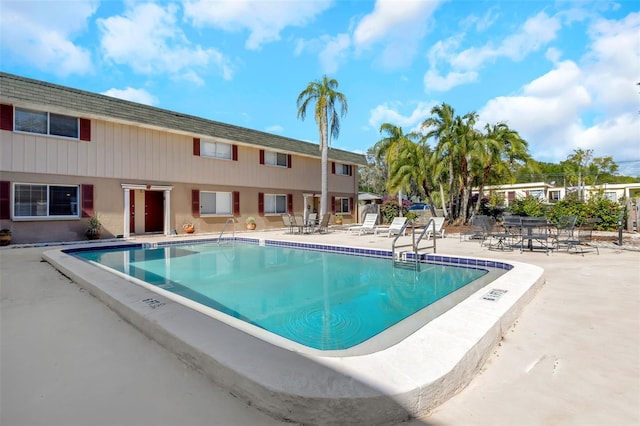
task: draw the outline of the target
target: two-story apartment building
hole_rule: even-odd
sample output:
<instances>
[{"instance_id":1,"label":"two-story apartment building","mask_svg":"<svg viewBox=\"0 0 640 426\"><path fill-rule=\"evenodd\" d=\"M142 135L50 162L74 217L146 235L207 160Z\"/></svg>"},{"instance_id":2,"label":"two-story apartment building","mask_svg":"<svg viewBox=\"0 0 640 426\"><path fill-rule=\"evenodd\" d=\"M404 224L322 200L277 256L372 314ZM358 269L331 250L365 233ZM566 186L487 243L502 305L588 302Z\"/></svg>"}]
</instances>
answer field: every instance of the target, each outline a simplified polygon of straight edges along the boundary
<instances>
[{"instance_id":1,"label":"two-story apartment building","mask_svg":"<svg viewBox=\"0 0 640 426\"><path fill-rule=\"evenodd\" d=\"M496 185L485 186L483 192L485 197L491 194L496 195L503 199L505 206L509 206L514 200L530 196L552 203L564 199L568 194L582 192L583 199L588 199L596 194L600 194L614 202L629 201L636 198L640 195L640 183L609 184L589 185L582 188L572 187L563 187L544 182L532 182L527 183ZM474 189L473 193L478 193L477 189Z\"/></svg>"},{"instance_id":2,"label":"two-story apartment building","mask_svg":"<svg viewBox=\"0 0 640 426\"><path fill-rule=\"evenodd\" d=\"M198 232L219 232L230 217L243 225L246 217L254 216L259 228L283 227L281 214L318 210L321 180L321 160L318 145L258 131L0 72L0 228L11 229L14 243L84 240L89 217L98 214L103 224L104 237L157 233L168 235L182 232L183 224L194 223ZM354 220L358 189L358 167L367 164L363 155L336 149L329 149L329 207L332 213L342 213L347 220Z\"/></svg>"}]
</instances>

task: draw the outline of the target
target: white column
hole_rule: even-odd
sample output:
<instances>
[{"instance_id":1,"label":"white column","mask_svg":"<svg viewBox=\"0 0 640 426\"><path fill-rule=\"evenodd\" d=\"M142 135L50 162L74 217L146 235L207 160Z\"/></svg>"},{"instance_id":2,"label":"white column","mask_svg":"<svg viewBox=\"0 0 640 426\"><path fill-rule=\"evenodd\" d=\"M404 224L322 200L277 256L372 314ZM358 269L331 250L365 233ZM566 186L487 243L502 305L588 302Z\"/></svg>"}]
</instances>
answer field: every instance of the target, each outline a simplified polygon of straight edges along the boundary
<instances>
[{"instance_id":1,"label":"white column","mask_svg":"<svg viewBox=\"0 0 640 426\"><path fill-rule=\"evenodd\" d=\"M304 204L303 202L304 209L303 213L304 217L303 216L304 223L307 223L308 220L309 210L307 207L308 206L307 201L308 194L303 194Z\"/></svg>"},{"instance_id":2,"label":"white column","mask_svg":"<svg viewBox=\"0 0 640 426\"><path fill-rule=\"evenodd\" d=\"M126 239L130 238L130 210L129 212L130 206L130 188L124 188L124 201L123 224L124 222L123 238Z\"/></svg>"},{"instance_id":3,"label":"white column","mask_svg":"<svg viewBox=\"0 0 640 426\"><path fill-rule=\"evenodd\" d=\"M171 233L170 226L170 219L171 215L170 208L171 203L170 202L170 190L164 190L164 235L168 237Z\"/></svg>"}]
</instances>

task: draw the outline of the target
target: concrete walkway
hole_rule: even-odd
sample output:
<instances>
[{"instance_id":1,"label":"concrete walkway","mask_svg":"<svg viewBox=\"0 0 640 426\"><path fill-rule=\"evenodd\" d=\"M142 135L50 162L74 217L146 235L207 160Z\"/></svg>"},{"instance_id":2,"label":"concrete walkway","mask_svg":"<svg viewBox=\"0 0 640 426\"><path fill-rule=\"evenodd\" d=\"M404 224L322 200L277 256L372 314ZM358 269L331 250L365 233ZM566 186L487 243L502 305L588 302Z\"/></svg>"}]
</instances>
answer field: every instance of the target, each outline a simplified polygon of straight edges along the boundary
<instances>
[{"instance_id":1,"label":"concrete walkway","mask_svg":"<svg viewBox=\"0 0 640 426\"><path fill-rule=\"evenodd\" d=\"M0 248L1 333L0 338L0 425L5 426L66 425L186 425L283 425L230 395L145 336L41 260L41 253L51 247L15 248ZM523 261L545 268L547 282L470 385L426 417L408 422L412 425L640 425L640 251L621 250L612 244L600 248L600 255L588 252L583 256L564 253L492 252L474 242L460 242L456 235L438 241L438 253ZM323 235L289 236L278 231L246 234L258 238L281 238L364 247L390 248L391 240L380 236L354 236L338 231Z\"/></svg>"}]
</instances>

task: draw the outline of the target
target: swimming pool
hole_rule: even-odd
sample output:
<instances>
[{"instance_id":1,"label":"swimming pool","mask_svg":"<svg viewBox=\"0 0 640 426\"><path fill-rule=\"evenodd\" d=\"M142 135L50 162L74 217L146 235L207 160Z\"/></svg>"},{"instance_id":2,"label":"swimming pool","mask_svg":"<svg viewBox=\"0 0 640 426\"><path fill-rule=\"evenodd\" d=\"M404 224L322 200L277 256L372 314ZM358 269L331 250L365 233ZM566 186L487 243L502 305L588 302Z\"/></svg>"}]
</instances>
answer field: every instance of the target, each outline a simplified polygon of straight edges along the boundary
<instances>
[{"instance_id":1,"label":"swimming pool","mask_svg":"<svg viewBox=\"0 0 640 426\"><path fill-rule=\"evenodd\" d=\"M249 404L278 418L304 424L384 424L424 415L454 395L470 382L544 282L544 271L539 267L513 260L507 262L454 255L428 254L425 260L439 263L503 269L505 273L447 307L439 314L429 313L431 307L423 309L370 339L349 349L322 351L298 344L210 308L201 311L202 304L177 300L178 296L140 281L137 285L130 282L137 280L95 265L71 254L84 248L51 250L43 253L43 259L101 301L148 337L156 341L184 362ZM336 232L310 241L269 233L259 234L265 239L236 237L234 241L344 253L390 259L391 254L384 239L353 239ZM184 239L170 238L158 243L184 245ZM399 339L393 331L404 328L410 332ZM390 345L375 346L370 342L383 342L388 339L397 341ZM462 294L458 291L432 305L448 303L451 296ZM142 245L126 243L127 247Z\"/></svg>"},{"instance_id":2,"label":"swimming pool","mask_svg":"<svg viewBox=\"0 0 640 426\"><path fill-rule=\"evenodd\" d=\"M282 246L240 243L228 244L203 243L150 248L127 248L81 251L73 255L109 268L183 298L193 301L307 347L324 351L342 351L357 346L468 285L457 298L440 303L444 309L451 307L466 294L479 288L491 280L504 273L505 269L430 262L421 262L418 269L395 268L391 259L344 254ZM413 321L414 328L405 326L384 334L386 338L377 344L366 345L370 350L390 346L429 320L423 315L424 321ZM443 309L431 309L431 318L442 313ZM362 353L364 349L352 349L350 353Z\"/></svg>"}]
</instances>

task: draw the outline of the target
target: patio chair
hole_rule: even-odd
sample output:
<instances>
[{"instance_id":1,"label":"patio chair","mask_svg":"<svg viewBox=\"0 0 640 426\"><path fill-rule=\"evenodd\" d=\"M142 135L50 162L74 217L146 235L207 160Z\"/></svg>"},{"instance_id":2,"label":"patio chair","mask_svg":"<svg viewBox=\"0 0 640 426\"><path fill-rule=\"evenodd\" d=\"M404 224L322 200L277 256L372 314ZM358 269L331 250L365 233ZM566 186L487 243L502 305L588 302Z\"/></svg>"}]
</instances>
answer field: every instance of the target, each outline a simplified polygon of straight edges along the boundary
<instances>
[{"instance_id":1,"label":"patio chair","mask_svg":"<svg viewBox=\"0 0 640 426\"><path fill-rule=\"evenodd\" d=\"M520 216L503 216L502 223L500 224L491 224L490 229L487 223L487 230L489 242L488 248L491 250L511 251L516 241L520 240L521 228L521 222L522 220Z\"/></svg>"},{"instance_id":2,"label":"patio chair","mask_svg":"<svg viewBox=\"0 0 640 426\"><path fill-rule=\"evenodd\" d=\"M306 221L307 226L314 227L316 226L317 218L317 213L309 213L307 219L307 223Z\"/></svg>"},{"instance_id":3,"label":"patio chair","mask_svg":"<svg viewBox=\"0 0 640 426\"><path fill-rule=\"evenodd\" d=\"M349 227L348 231L352 233L356 233L359 235L366 233L375 233L377 225L377 221L378 215L377 213L367 213L362 224Z\"/></svg>"},{"instance_id":4,"label":"patio chair","mask_svg":"<svg viewBox=\"0 0 640 426\"><path fill-rule=\"evenodd\" d=\"M406 221L406 217L395 217L392 222L389 226L385 226L377 227L375 231L375 236L380 232L384 233L385 231L387 234L387 238L391 236L392 234L396 234L400 233Z\"/></svg>"},{"instance_id":5,"label":"patio chair","mask_svg":"<svg viewBox=\"0 0 640 426\"><path fill-rule=\"evenodd\" d=\"M599 256L599 252L598 245L592 244L592 235L595 224L602 220L598 218L587 218L577 227L575 235L576 236L574 245L568 248L569 253L574 248L573 254L580 252L582 256L590 250L595 250Z\"/></svg>"},{"instance_id":6,"label":"patio chair","mask_svg":"<svg viewBox=\"0 0 640 426\"><path fill-rule=\"evenodd\" d=\"M428 242L431 237L435 238L439 233L441 238L445 238L445 232L444 225L445 217L431 217L435 225L435 235L434 230L432 226L428 226L429 222L427 222L428 228L426 232L427 240Z\"/></svg>"},{"instance_id":7,"label":"patio chair","mask_svg":"<svg viewBox=\"0 0 640 426\"><path fill-rule=\"evenodd\" d=\"M288 214L283 214L281 215L283 223L286 229L288 229L288 233L292 234L294 231L294 226L290 215Z\"/></svg>"},{"instance_id":8,"label":"patio chair","mask_svg":"<svg viewBox=\"0 0 640 426\"><path fill-rule=\"evenodd\" d=\"M554 229L553 242L554 248L559 250L561 247L566 246L568 250L573 244L574 246L576 238L574 235L575 226L577 219L577 215L573 215L569 216L563 216L559 217Z\"/></svg>"},{"instance_id":9,"label":"patio chair","mask_svg":"<svg viewBox=\"0 0 640 426\"><path fill-rule=\"evenodd\" d=\"M327 213L329 214L324 214L320 222L313 230L313 232L324 233L324 232L328 232L329 221L330 221L331 214Z\"/></svg>"},{"instance_id":10,"label":"patio chair","mask_svg":"<svg viewBox=\"0 0 640 426\"><path fill-rule=\"evenodd\" d=\"M292 226L297 229L298 234L299 233L306 233L308 227L305 222L303 217L300 213L295 215L291 215Z\"/></svg>"},{"instance_id":11,"label":"patio chair","mask_svg":"<svg viewBox=\"0 0 640 426\"><path fill-rule=\"evenodd\" d=\"M487 220L490 217L486 215L473 215L471 219L471 228L467 231L460 233L460 241L480 240L481 244L485 238L485 226L483 226L483 221Z\"/></svg>"}]
</instances>

